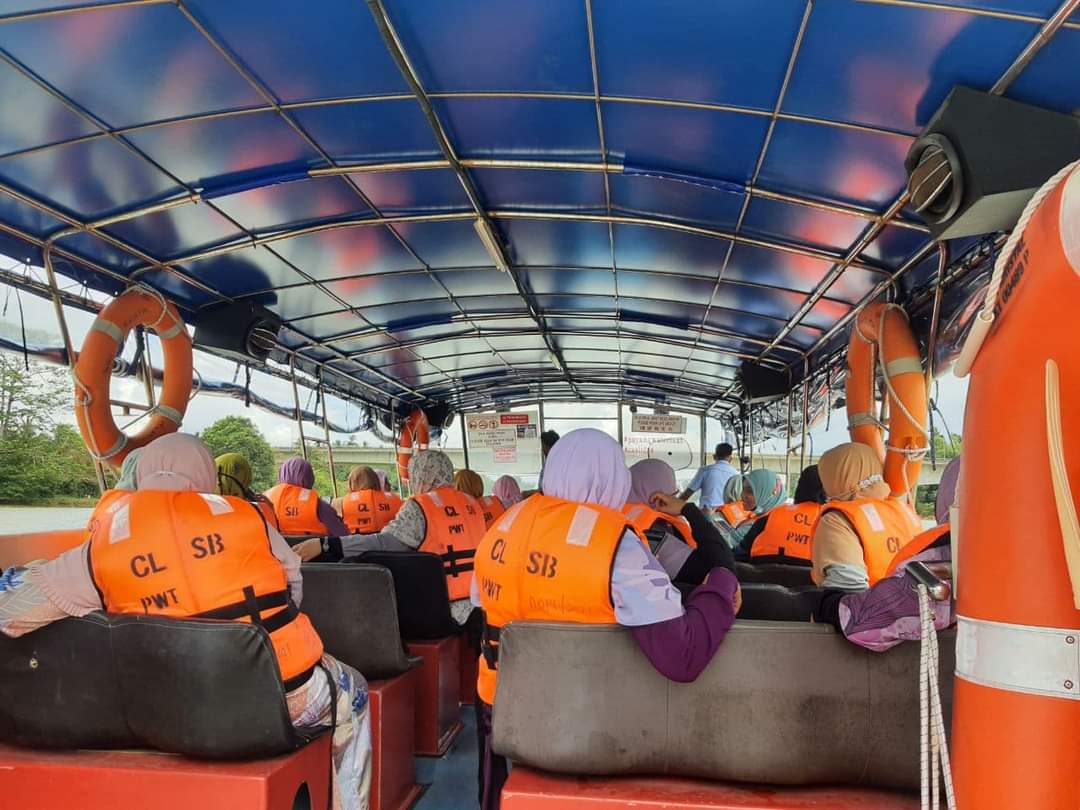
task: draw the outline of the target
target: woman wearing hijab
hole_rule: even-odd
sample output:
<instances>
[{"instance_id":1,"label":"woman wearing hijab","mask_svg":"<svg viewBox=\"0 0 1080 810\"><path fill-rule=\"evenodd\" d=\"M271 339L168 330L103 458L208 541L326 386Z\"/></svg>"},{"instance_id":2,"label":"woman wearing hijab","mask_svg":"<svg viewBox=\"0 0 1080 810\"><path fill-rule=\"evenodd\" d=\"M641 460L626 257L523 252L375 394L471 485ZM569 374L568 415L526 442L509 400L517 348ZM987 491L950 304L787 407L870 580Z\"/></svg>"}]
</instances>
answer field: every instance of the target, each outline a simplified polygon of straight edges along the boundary
<instances>
[{"instance_id":1,"label":"woman wearing hijab","mask_svg":"<svg viewBox=\"0 0 1080 810\"><path fill-rule=\"evenodd\" d=\"M243 498L257 507L269 525L280 531L280 527L272 505L266 497L251 490L253 474L250 464L244 456L238 453L225 453L215 459L219 495Z\"/></svg>"},{"instance_id":2,"label":"woman wearing hijab","mask_svg":"<svg viewBox=\"0 0 1080 810\"><path fill-rule=\"evenodd\" d=\"M352 534L369 534L377 532L384 528L394 516L400 506L400 499L393 503L385 492L379 478L370 466L356 466L350 472L348 478L349 493L332 501L332 506Z\"/></svg>"},{"instance_id":3,"label":"woman wearing hijab","mask_svg":"<svg viewBox=\"0 0 1080 810\"><path fill-rule=\"evenodd\" d=\"M847 442L822 454L818 464L821 481L828 500L814 529L812 544L812 578L820 587L842 591L864 591L884 577L892 560L911 539L921 531L921 523L914 511L905 503L890 497L890 487L884 482L882 465L875 452L866 445Z\"/></svg>"},{"instance_id":4,"label":"woman wearing hijab","mask_svg":"<svg viewBox=\"0 0 1080 810\"><path fill-rule=\"evenodd\" d=\"M630 494L631 482L620 445L604 432L587 428L574 431L561 438L548 455L541 492L509 509L485 536L476 556L473 602L486 613L477 702L481 810L498 809L500 792L507 776L507 760L491 751L490 738L495 686L499 628L514 620L538 620L625 625L654 668L673 681L692 682L709 662L734 621L740 602L739 584L730 568L716 567L684 602L642 536L629 526L621 511ZM679 515L687 505L673 495L660 492L651 499L656 509L672 516Z\"/></svg>"},{"instance_id":5,"label":"woman wearing hijab","mask_svg":"<svg viewBox=\"0 0 1080 810\"><path fill-rule=\"evenodd\" d=\"M475 550L486 529L480 509L474 498L455 489L453 464L449 456L439 450L425 450L412 455L408 469L413 496L405 501L395 518L379 533L342 537L343 553L349 557L369 550L430 552L442 557L445 565L452 615L459 625L464 625L472 611L469 596Z\"/></svg>"},{"instance_id":6,"label":"woman wearing hijab","mask_svg":"<svg viewBox=\"0 0 1080 810\"><path fill-rule=\"evenodd\" d=\"M486 527L490 527L493 522L506 510L502 501L494 495L484 496L484 483L482 477L472 470L463 469L456 472L454 478L454 485L457 490L473 497L478 504Z\"/></svg>"},{"instance_id":7,"label":"woman wearing hijab","mask_svg":"<svg viewBox=\"0 0 1080 810\"><path fill-rule=\"evenodd\" d=\"M388 474L383 469L375 468L374 472L378 479L379 483L379 487L386 495L388 500L391 505L391 517L395 516L400 509L403 502L399 495L392 491Z\"/></svg>"},{"instance_id":8,"label":"woman wearing hijab","mask_svg":"<svg viewBox=\"0 0 1080 810\"><path fill-rule=\"evenodd\" d=\"M744 475L733 475L726 481L723 493L725 503L716 510L727 525L734 529L744 522L753 518L754 514L744 508L742 501L744 486Z\"/></svg>"},{"instance_id":9,"label":"woman wearing hijab","mask_svg":"<svg viewBox=\"0 0 1080 810\"><path fill-rule=\"evenodd\" d=\"M715 524L705 516L695 504L686 503L677 518L657 510L653 505L659 495L674 495L678 488L674 470L662 459L644 459L630 467L631 489L623 512L631 526L645 536L653 553L671 578L679 584L699 585L715 566L716 554L722 555L726 567L734 568L729 545ZM696 550L702 545L711 546L709 552Z\"/></svg>"},{"instance_id":10,"label":"woman wearing hijab","mask_svg":"<svg viewBox=\"0 0 1080 810\"><path fill-rule=\"evenodd\" d=\"M831 624L851 642L874 651L884 651L904 641L916 641L922 638L917 592L905 575L906 566L914 561L924 563L943 579L951 578L951 546L948 519L954 501L960 467L960 459L956 458L945 468L938 490L935 511L939 525L915 537L893 558L886 576L867 590L855 593L836 591L827 592L814 616L817 621ZM937 630L945 629L955 621L953 600L931 601Z\"/></svg>"},{"instance_id":11,"label":"woman wearing hijab","mask_svg":"<svg viewBox=\"0 0 1080 810\"><path fill-rule=\"evenodd\" d=\"M310 535L340 537L351 533L330 504L322 500L314 489L315 475L311 465L305 458L295 457L285 461L279 469L278 484L264 493L272 504L282 532L285 536Z\"/></svg>"},{"instance_id":12,"label":"woman wearing hijab","mask_svg":"<svg viewBox=\"0 0 1080 810\"><path fill-rule=\"evenodd\" d=\"M513 476L508 475L504 475L495 481L492 492L500 500L505 510L509 508L522 500L522 493L519 483Z\"/></svg>"},{"instance_id":13,"label":"woman wearing hijab","mask_svg":"<svg viewBox=\"0 0 1080 810\"><path fill-rule=\"evenodd\" d=\"M792 504L779 504L767 513L756 519L744 536L734 554L737 560L759 563L777 563L810 566L812 530L820 514L825 498L817 465L811 465L803 470L798 481Z\"/></svg>"},{"instance_id":14,"label":"woman wearing hijab","mask_svg":"<svg viewBox=\"0 0 1080 810\"><path fill-rule=\"evenodd\" d=\"M215 463L204 443L190 435L175 433L158 438L143 449L137 468L137 491L100 522L87 542L49 561L38 561L5 572L0 581L0 631L14 638L58 620L103 609L115 613L147 613L181 619L245 604L247 588L258 597L285 591L294 611L302 602L301 560L276 530L266 524L249 503L238 498L217 496ZM371 771L371 744L366 681L356 671L323 653L323 644L305 614L298 612L270 633L286 692L286 700L292 724L305 732L327 727L336 716L333 741L334 787L338 806L352 810L366 809ZM202 559L211 553L220 563L212 569L197 564L159 567L153 571L162 600L146 604L140 597L146 590L139 567L170 560ZM189 542L190 536L208 540L216 534L229 539L212 547ZM267 620L291 608L277 603L261 612ZM171 531L161 531L162 520L172 520ZM229 582L230 571L241 577ZM133 559L132 547L143 553ZM183 588L178 578L184 570Z\"/></svg>"}]
</instances>

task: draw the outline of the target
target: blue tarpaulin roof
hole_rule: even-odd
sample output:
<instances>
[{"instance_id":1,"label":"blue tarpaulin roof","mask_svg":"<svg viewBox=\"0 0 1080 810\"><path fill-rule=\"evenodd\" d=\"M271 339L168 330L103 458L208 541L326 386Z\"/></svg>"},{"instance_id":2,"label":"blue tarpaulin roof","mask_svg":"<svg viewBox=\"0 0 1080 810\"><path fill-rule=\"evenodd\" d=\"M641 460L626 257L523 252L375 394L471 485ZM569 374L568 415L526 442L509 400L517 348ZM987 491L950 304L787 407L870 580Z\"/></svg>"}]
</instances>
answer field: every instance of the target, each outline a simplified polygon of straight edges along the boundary
<instances>
[{"instance_id":1,"label":"blue tarpaulin roof","mask_svg":"<svg viewBox=\"0 0 1080 810\"><path fill-rule=\"evenodd\" d=\"M900 282L931 278L937 261L927 232L903 206L904 158L912 140L953 87L963 84L1070 113L1080 107L1080 15L1072 15L1026 63L1021 57L1062 4L1056 0L960 0L934 3L899 0L372 0L141 0L88 3L0 0L0 251L36 256L51 235L58 270L99 289L116 291L135 276L175 299L191 322L225 300L254 299L286 320L282 343L300 359L355 382L357 395L377 404L437 400L471 408L504 399L617 399L627 386L653 391L669 405L698 410L725 402L743 359L795 369L839 334L858 306Z\"/></svg>"}]
</instances>

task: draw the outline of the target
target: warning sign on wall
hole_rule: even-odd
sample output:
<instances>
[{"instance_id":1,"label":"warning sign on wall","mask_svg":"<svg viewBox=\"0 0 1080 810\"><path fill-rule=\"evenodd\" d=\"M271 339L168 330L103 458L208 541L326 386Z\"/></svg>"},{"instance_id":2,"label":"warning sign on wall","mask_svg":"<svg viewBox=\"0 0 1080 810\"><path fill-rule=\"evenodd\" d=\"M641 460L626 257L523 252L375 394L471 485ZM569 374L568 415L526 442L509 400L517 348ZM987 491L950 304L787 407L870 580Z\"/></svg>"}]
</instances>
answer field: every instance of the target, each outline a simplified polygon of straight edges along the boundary
<instances>
[{"instance_id":1,"label":"warning sign on wall","mask_svg":"<svg viewBox=\"0 0 1080 810\"><path fill-rule=\"evenodd\" d=\"M663 414L649 414L633 413L631 432L638 433L680 435L685 435L687 422L685 416Z\"/></svg>"},{"instance_id":2,"label":"warning sign on wall","mask_svg":"<svg viewBox=\"0 0 1080 810\"><path fill-rule=\"evenodd\" d=\"M509 474L534 474L540 470L541 458L537 411L511 413L482 413L466 415L466 430L471 468L478 472L496 475Z\"/></svg>"}]
</instances>

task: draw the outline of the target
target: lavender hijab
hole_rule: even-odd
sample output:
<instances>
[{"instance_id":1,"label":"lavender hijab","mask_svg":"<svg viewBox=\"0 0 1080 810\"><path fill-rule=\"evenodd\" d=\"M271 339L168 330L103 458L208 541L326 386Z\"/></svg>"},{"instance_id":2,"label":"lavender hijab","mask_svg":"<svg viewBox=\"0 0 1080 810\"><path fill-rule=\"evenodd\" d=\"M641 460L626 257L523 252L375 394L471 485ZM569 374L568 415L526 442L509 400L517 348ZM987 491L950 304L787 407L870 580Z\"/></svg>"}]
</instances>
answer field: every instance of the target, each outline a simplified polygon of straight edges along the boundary
<instances>
[{"instance_id":1,"label":"lavender hijab","mask_svg":"<svg viewBox=\"0 0 1080 810\"><path fill-rule=\"evenodd\" d=\"M674 494L677 489L677 483L674 471L664 460L654 458L641 460L633 465L629 470L631 478L631 489L628 499L628 503L649 505L649 500L655 493Z\"/></svg>"},{"instance_id":2,"label":"lavender hijab","mask_svg":"<svg viewBox=\"0 0 1080 810\"><path fill-rule=\"evenodd\" d=\"M614 439L601 431L591 428L582 428L564 435L549 452L544 469L543 491L545 495L581 503L592 503L619 510L625 505L631 486L630 471L626 468L622 449Z\"/></svg>"},{"instance_id":3,"label":"lavender hijab","mask_svg":"<svg viewBox=\"0 0 1080 810\"><path fill-rule=\"evenodd\" d=\"M278 479L279 483L295 485L309 490L314 486L315 478L314 471L310 463L301 457L294 457L287 460L280 466Z\"/></svg>"},{"instance_id":4,"label":"lavender hijab","mask_svg":"<svg viewBox=\"0 0 1080 810\"><path fill-rule=\"evenodd\" d=\"M509 475L504 475L495 481L492 492L503 504L507 508L521 501L522 497L520 486L515 478Z\"/></svg>"},{"instance_id":5,"label":"lavender hijab","mask_svg":"<svg viewBox=\"0 0 1080 810\"><path fill-rule=\"evenodd\" d=\"M943 471L940 481L935 506L935 517L939 525L949 521L949 511L955 500L961 464L961 458L957 457L950 461Z\"/></svg>"},{"instance_id":6,"label":"lavender hijab","mask_svg":"<svg viewBox=\"0 0 1080 810\"><path fill-rule=\"evenodd\" d=\"M141 450L136 471L137 486L138 490L189 491L205 493L217 493L216 468L214 459L206 445L196 437L180 433L173 433L157 438Z\"/></svg>"}]
</instances>

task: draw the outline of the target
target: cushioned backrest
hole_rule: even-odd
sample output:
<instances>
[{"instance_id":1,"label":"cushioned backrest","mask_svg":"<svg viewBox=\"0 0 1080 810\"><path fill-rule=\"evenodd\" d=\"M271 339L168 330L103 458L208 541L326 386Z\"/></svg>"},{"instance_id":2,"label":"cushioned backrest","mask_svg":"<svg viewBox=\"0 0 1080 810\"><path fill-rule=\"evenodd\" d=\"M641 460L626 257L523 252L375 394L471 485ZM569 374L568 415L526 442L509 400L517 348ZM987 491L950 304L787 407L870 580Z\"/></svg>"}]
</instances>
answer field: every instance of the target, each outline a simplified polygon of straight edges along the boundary
<instances>
[{"instance_id":1,"label":"cushioned backrest","mask_svg":"<svg viewBox=\"0 0 1080 810\"><path fill-rule=\"evenodd\" d=\"M300 742L290 722L285 701L285 694L273 649L264 630L251 624L203 620L174 620L138 615L113 616L112 643L118 681L129 726L144 746L206 758L267 757L295 748Z\"/></svg>"},{"instance_id":2,"label":"cushioned backrest","mask_svg":"<svg viewBox=\"0 0 1080 810\"><path fill-rule=\"evenodd\" d=\"M54 623L32 633L13 639L0 634L0 740L25 746L51 748L109 748L138 747L138 741L125 722L125 711L110 649L110 620L103 614L95 613L82 618L72 618Z\"/></svg>"},{"instance_id":3,"label":"cushioned backrest","mask_svg":"<svg viewBox=\"0 0 1080 810\"><path fill-rule=\"evenodd\" d=\"M787 784L861 784L910 789L918 785L918 686L919 644L904 644L884 654L871 653L846 641L827 626L740 620L730 632L712 662L693 684L677 684L662 677L648 662L628 632L618 627L517 623L502 628L494 723L494 748L516 761L551 771L581 774L666 774L751 782ZM941 634L941 681L946 721L951 711L954 632Z\"/></svg>"},{"instance_id":4,"label":"cushioned backrest","mask_svg":"<svg viewBox=\"0 0 1080 810\"><path fill-rule=\"evenodd\" d=\"M739 615L740 619L802 622L811 620L824 592L816 588L790 588L780 585L765 583L743 583L741 587L743 602Z\"/></svg>"},{"instance_id":5,"label":"cushioned backrest","mask_svg":"<svg viewBox=\"0 0 1080 810\"><path fill-rule=\"evenodd\" d=\"M450 612L448 591L442 562L438 556L429 553L368 551L351 560L382 566L390 570L393 578L397 599L400 630L404 638L414 640L437 639L458 633L459 629Z\"/></svg>"},{"instance_id":6,"label":"cushioned backrest","mask_svg":"<svg viewBox=\"0 0 1080 810\"><path fill-rule=\"evenodd\" d=\"M310 563L302 566L304 589L302 611L308 615L320 636L328 653L356 669L369 679L394 677L408 670L409 662L402 643L393 578L386 568L374 565L339 563Z\"/></svg>"},{"instance_id":7,"label":"cushioned backrest","mask_svg":"<svg viewBox=\"0 0 1080 810\"><path fill-rule=\"evenodd\" d=\"M0 739L20 745L59 748L151 748L205 758L238 758L268 756L287 752L302 743L289 721L278 666L268 636L261 628L246 624L200 620L177 620L135 615L94 614L82 619L67 619L15 640L0 636Z\"/></svg>"},{"instance_id":8,"label":"cushioned backrest","mask_svg":"<svg viewBox=\"0 0 1080 810\"><path fill-rule=\"evenodd\" d=\"M813 585L810 567L772 563L756 565L741 562L736 564L736 575L740 582L755 582L776 584L788 587L804 587Z\"/></svg>"}]
</instances>

